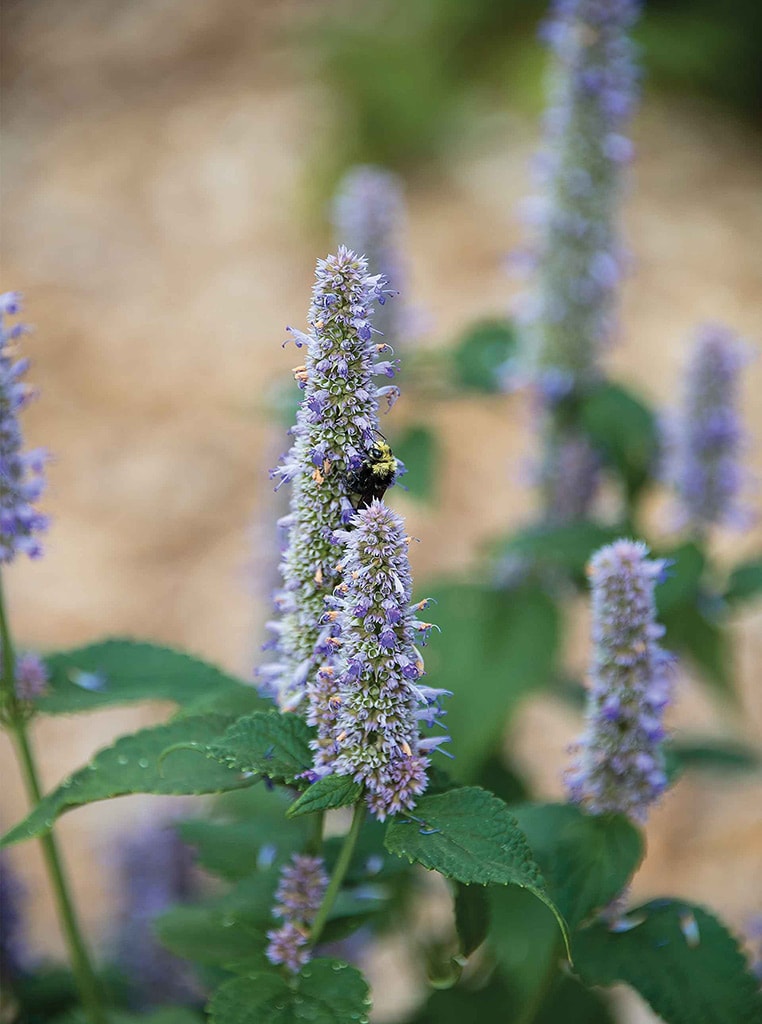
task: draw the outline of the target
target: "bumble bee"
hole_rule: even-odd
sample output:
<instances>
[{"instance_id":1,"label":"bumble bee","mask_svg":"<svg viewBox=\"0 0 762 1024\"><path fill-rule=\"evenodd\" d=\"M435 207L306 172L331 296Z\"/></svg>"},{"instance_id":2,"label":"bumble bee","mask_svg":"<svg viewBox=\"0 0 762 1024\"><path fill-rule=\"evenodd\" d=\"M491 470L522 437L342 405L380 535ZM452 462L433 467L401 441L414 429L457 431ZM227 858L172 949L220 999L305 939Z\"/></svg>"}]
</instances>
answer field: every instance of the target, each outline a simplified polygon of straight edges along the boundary
<instances>
[{"instance_id":1,"label":"bumble bee","mask_svg":"<svg viewBox=\"0 0 762 1024\"><path fill-rule=\"evenodd\" d=\"M363 459L359 466L347 474L346 481L350 502L355 510L368 507L374 499L381 499L388 488L394 481L398 468L398 464L386 439L379 433L377 439L363 452Z\"/></svg>"}]
</instances>

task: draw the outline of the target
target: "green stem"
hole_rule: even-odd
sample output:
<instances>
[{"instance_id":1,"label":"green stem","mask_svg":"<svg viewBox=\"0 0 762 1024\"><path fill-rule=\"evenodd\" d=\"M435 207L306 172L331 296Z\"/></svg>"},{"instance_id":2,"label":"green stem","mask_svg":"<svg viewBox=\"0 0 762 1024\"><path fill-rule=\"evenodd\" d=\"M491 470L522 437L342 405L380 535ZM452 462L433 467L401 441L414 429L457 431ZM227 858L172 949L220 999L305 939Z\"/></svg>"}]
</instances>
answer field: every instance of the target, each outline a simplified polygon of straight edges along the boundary
<instances>
[{"instance_id":1,"label":"green stem","mask_svg":"<svg viewBox=\"0 0 762 1024\"><path fill-rule=\"evenodd\" d=\"M324 820L325 814L323 810L315 813L312 817L312 830L307 845L308 852L313 856L319 856L322 847Z\"/></svg>"},{"instance_id":2,"label":"green stem","mask_svg":"<svg viewBox=\"0 0 762 1024\"><path fill-rule=\"evenodd\" d=\"M356 803L350 829L345 838L326 892L310 931L310 945L316 945L324 928L336 897L340 889L350 863L364 819L366 806L363 798Z\"/></svg>"},{"instance_id":3,"label":"green stem","mask_svg":"<svg viewBox=\"0 0 762 1024\"><path fill-rule=\"evenodd\" d=\"M84 943L56 842L52 832L47 832L40 840L46 866L56 902L59 919L68 948L72 968L83 1005L92 1024L107 1024L107 1016L102 1003L101 992ZM29 740L25 720L18 708L15 696L15 655L5 612L2 589L2 578L0 573L0 637L2 645L3 686L6 690L7 706L10 713L9 728L14 739L25 787L32 807L36 807L43 798L35 761Z\"/></svg>"}]
</instances>

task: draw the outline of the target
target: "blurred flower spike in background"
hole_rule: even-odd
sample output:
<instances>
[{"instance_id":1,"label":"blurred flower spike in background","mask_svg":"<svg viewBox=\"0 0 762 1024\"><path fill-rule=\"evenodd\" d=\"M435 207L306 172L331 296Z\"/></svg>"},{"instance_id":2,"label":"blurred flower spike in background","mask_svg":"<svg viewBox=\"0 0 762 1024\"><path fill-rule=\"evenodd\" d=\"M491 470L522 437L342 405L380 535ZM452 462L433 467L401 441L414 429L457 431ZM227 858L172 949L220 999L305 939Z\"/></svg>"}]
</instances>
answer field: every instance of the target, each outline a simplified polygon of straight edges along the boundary
<instances>
[{"instance_id":1,"label":"blurred flower spike in background","mask_svg":"<svg viewBox=\"0 0 762 1024\"><path fill-rule=\"evenodd\" d=\"M47 528L48 519L36 509L35 504L43 492L45 483L43 473L48 454L41 449L23 451L23 438L18 418L18 414L35 394L21 379L30 365L27 359L15 360L15 343L27 330L23 324L6 327L5 318L20 312L21 297L16 291L0 295L0 562L11 563L19 552L35 559L43 552L37 536Z\"/></svg>"},{"instance_id":2,"label":"blurred flower spike in background","mask_svg":"<svg viewBox=\"0 0 762 1024\"><path fill-rule=\"evenodd\" d=\"M620 540L599 550L590 561L589 572L592 589L592 628L593 652L586 731L575 749L576 759L566 776L570 798L597 814L619 812L643 823L649 808L664 792L667 782L662 744L666 736L662 713L672 700L671 657L657 642L665 631L656 621L654 588L664 574L665 562L648 558L648 549L644 543Z\"/></svg>"},{"instance_id":3,"label":"blurred flower spike in background","mask_svg":"<svg viewBox=\"0 0 762 1024\"><path fill-rule=\"evenodd\" d=\"M636 102L636 72L629 32L641 8L637 0L556 0L550 20L544 25L543 36L553 53L550 103L545 118L546 145L537 163L538 183L542 191L532 217L536 233L533 256L535 281L531 293L526 296L521 313L525 326L525 346L530 375L552 401L573 389L584 389L599 378L602 348L613 338L614 310L622 263L617 224L622 186L622 171L632 155L632 146L625 133Z\"/></svg>"}]
</instances>

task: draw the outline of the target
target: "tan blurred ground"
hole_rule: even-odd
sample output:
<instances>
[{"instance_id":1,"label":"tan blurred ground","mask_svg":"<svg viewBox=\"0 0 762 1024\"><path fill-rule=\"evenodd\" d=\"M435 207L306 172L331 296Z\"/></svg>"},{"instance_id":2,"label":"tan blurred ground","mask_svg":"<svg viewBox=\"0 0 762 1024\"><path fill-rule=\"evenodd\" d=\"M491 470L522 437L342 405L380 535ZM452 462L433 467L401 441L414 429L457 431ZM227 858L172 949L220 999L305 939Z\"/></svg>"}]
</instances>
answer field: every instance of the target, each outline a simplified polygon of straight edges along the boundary
<instances>
[{"instance_id":1,"label":"tan blurred ground","mask_svg":"<svg viewBox=\"0 0 762 1024\"><path fill-rule=\"evenodd\" d=\"M22 645L49 647L73 644L106 634L135 634L186 647L247 675L256 656L269 581L256 583L256 566L272 563L274 539L267 526L276 507L266 472L285 445L261 413L264 393L294 362L280 347L285 324L304 322L314 261L331 243L308 225L309 167L327 117L327 98L311 79L284 32L303 16L304 6L221 0L79 0L65 4L39 1L4 4L3 289L21 288L36 332L28 343L42 397L27 418L29 436L55 452L46 507L54 518L43 562L17 565L8 573L13 625ZM625 221L635 263L624 297L622 342L611 363L648 396L670 404L689 332L701 318L723 319L755 342L762 336L762 164L759 141L718 111L653 99L637 125L638 157ZM447 341L471 319L505 309L512 291L500 260L520 239L515 207L528 190L527 160L536 143L535 126L509 111L476 126L467 153L454 147L445 171L410 184L410 300L432 313L434 343ZM416 409L442 432L446 457L438 504L425 512L395 494L393 501L410 515L419 575L468 566L478 542L522 520L532 501L517 478L528 447L527 416L517 400L503 398ZM638 895L669 891L713 905L739 928L754 905L762 910L762 787L758 781L705 781L683 780L649 825L650 858L636 885ZM156 812L157 802L129 799L77 811L59 826L91 934L103 937L109 917L108 841L130 822ZM737 717L718 712L686 679L678 723L738 731L751 742L762 743L762 691L755 668L762 654L762 616L749 612L734 631L745 704ZM46 784L51 785L114 736L153 719L152 709L42 722L35 731ZM557 795L564 750L578 725L567 713L538 701L522 714L518 749L547 794ZM60 949L35 848L15 849L15 860L35 890L34 942L46 952ZM748 461L762 478L762 363L757 359L746 376L745 409L757 444ZM7 827L23 814L25 805L10 756L3 746L0 823ZM717 539L722 556L759 549L760 529ZM393 1010L394 991L377 993L378 1014ZM403 400L394 417L411 415Z\"/></svg>"}]
</instances>

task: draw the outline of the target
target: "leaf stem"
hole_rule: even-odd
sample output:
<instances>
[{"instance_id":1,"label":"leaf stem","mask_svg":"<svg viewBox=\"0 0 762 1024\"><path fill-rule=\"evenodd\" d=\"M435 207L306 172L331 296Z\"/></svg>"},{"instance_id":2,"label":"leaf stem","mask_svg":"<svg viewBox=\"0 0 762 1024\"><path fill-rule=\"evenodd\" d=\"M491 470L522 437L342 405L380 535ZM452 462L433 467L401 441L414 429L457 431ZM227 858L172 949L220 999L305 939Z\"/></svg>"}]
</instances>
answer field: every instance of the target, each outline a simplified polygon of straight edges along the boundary
<instances>
[{"instance_id":1,"label":"leaf stem","mask_svg":"<svg viewBox=\"0 0 762 1024\"><path fill-rule=\"evenodd\" d=\"M95 974L84 942L55 838L51 831L40 838L45 862L56 903L60 923L65 938L74 975L83 1005L92 1024L108 1024L98 981ZM14 740L24 784L32 807L36 807L43 798L36 763L29 739L25 717L15 697L15 654L4 606L1 572L0 574L0 639L2 643L2 687L5 691L5 702L8 713L8 726Z\"/></svg>"},{"instance_id":2,"label":"leaf stem","mask_svg":"<svg viewBox=\"0 0 762 1024\"><path fill-rule=\"evenodd\" d=\"M324 897L310 931L310 945L316 945L323 930L350 863L364 819L366 807L364 797L355 804L351 826L345 838Z\"/></svg>"}]
</instances>

